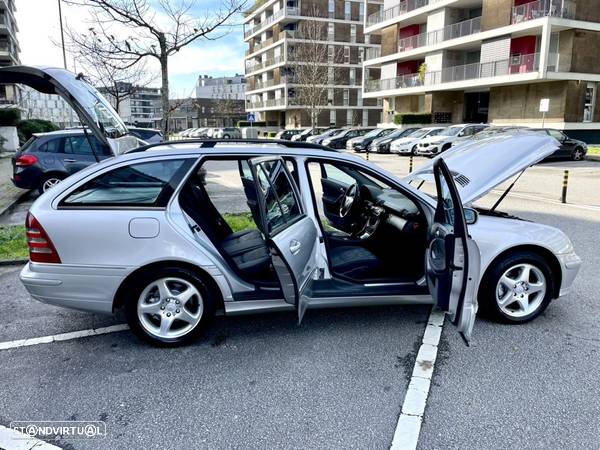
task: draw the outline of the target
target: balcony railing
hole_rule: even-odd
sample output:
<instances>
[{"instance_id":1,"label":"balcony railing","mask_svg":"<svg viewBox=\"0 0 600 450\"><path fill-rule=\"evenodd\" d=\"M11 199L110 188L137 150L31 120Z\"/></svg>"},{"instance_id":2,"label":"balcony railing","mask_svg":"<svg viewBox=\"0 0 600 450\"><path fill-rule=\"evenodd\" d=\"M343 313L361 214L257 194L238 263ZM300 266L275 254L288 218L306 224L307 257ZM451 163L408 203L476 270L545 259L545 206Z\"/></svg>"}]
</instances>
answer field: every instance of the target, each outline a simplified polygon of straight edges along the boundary
<instances>
[{"instance_id":1,"label":"balcony railing","mask_svg":"<svg viewBox=\"0 0 600 450\"><path fill-rule=\"evenodd\" d=\"M531 54L514 56L508 59L481 63L477 63L448 67L439 71L427 72L423 74L415 74L403 75L395 78L378 80L368 80L364 91L369 92L426 86L484 78L502 76L535 72L539 70L540 53ZM548 57L548 71L558 71L558 54L550 53Z\"/></svg>"},{"instance_id":2,"label":"balcony railing","mask_svg":"<svg viewBox=\"0 0 600 450\"><path fill-rule=\"evenodd\" d=\"M397 5L391 8L385 9L369 15L367 18L367 25L369 26L389 20L414 10L428 5L431 3L435 3L441 0L403 0Z\"/></svg>"},{"instance_id":3,"label":"balcony railing","mask_svg":"<svg viewBox=\"0 0 600 450\"><path fill-rule=\"evenodd\" d=\"M268 99L264 101L252 102L251 101L248 105L248 109L257 109L264 108L281 106L285 106L285 98L275 98L273 99Z\"/></svg>"},{"instance_id":4,"label":"balcony railing","mask_svg":"<svg viewBox=\"0 0 600 450\"><path fill-rule=\"evenodd\" d=\"M549 16L554 17L571 18L575 18L575 6L573 1L569 0L539 0L513 7L512 12L512 23L514 24Z\"/></svg>"},{"instance_id":5,"label":"balcony railing","mask_svg":"<svg viewBox=\"0 0 600 450\"><path fill-rule=\"evenodd\" d=\"M246 73L251 73L253 72L272 65L279 64L279 63L284 61L284 57L280 55L273 58L270 58L264 61L252 64L246 64Z\"/></svg>"},{"instance_id":6,"label":"balcony railing","mask_svg":"<svg viewBox=\"0 0 600 450\"><path fill-rule=\"evenodd\" d=\"M472 19L449 25L441 29L432 31L401 39L398 42L398 52L402 52L425 46L438 44L438 43L466 36L481 32L481 17L477 17Z\"/></svg>"},{"instance_id":7,"label":"balcony railing","mask_svg":"<svg viewBox=\"0 0 600 450\"><path fill-rule=\"evenodd\" d=\"M379 47L370 47L366 49L365 58L367 60L379 58L381 55L381 48Z\"/></svg>"},{"instance_id":8,"label":"balcony railing","mask_svg":"<svg viewBox=\"0 0 600 450\"><path fill-rule=\"evenodd\" d=\"M285 15L298 16L300 12L298 7L290 7L286 6L265 19L250 29L244 32L244 39L250 36L266 26L272 23L276 20Z\"/></svg>"}]
</instances>

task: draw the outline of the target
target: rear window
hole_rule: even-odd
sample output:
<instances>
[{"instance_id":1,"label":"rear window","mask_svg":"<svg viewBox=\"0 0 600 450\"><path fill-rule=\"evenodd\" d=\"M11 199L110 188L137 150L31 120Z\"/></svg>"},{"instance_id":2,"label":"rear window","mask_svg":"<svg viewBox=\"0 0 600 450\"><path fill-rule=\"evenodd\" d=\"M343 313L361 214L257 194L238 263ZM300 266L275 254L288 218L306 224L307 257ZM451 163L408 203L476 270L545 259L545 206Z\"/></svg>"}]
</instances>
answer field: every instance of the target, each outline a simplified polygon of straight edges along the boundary
<instances>
[{"instance_id":1,"label":"rear window","mask_svg":"<svg viewBox=\"0 0 600 450\"><path fill-rule=\"evenodd\" d=\"M37 140L37 138L36 136L32 136L20 147L19 151L23 152L27 150L32 146L33 142Z\"/></svg>"},{"instance_id":2,"label":"rear window","mask_svg":"<svg viewBox=\"0 0 600 450\"><path fill-rule=\"evenodd\" d=\"M102 174L78 188L61 202L61 206L84 207L132 206L163 207L167 204L175 188L193 163L193 159L177 159L142 163L121 167Z\"/></svg>"}]
</instances>

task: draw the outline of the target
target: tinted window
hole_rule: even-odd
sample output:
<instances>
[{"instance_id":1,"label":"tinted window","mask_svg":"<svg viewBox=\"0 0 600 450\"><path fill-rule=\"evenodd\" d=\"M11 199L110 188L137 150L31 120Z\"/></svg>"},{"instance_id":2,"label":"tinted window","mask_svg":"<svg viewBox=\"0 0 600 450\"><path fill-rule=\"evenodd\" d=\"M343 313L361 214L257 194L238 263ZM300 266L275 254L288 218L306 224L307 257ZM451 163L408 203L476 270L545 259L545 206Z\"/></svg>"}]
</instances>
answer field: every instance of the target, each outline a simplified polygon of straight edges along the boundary
<instances>
[{"instance_id":1,"label":"tinted window","mask_svg":"<svg viewBox=\"0 0 600 450\"><path fill-rule=\"evenodd\" d=\"M55 138L47 141L38 147L38 151L40 152L51 153L60 153L61 151L60 145L61 143L61 138Z\"/></svg>"},{"instance_id":2,"label":"tinted window","mask_svg":"<svg viewBox=\"0 0 600 450\"><path fill-rule=\"evenodd\" d=\"M70 154L87 155L94 155L89 141L84 134L80 136L69 136L64 139L64 153Z\"/></svg>"},{"instance_id":3,"label":"tinted window","mask_svg":"<svg viewBox=\"0 0 600 450\"><path fill-rule=\"evenodd\" d=\"M192 163L191 159L185 160L167 160L135 164L118 168L102 174L96 178L86 183L73 192L63 201L61 205L72 206L165 206L174 190Z\"/></svg>"},{"instance_id":4,"label":"tinted window","mask_svg":"<svg viewBox=\"0 0 600 450\"><path fill-rule=\"evenodd\" d=\"M560 141L564 139L564 135L560 132L555 130L548 130L548 132L551 136Z\"/></svg>"},{"instance_id":5,"label":"tinted window","mask_svg":"<svg viewBox=\"0 0 600 450\"><path fill-rule=\"evenodd\" d=\"M281 161L270 161L259 164L257 167L258 182L264 196L266 217L266 228L267 232L271 232L297 218L301 213L297 199L292 185L288 177Z\"/></svg>"}]
</instances>

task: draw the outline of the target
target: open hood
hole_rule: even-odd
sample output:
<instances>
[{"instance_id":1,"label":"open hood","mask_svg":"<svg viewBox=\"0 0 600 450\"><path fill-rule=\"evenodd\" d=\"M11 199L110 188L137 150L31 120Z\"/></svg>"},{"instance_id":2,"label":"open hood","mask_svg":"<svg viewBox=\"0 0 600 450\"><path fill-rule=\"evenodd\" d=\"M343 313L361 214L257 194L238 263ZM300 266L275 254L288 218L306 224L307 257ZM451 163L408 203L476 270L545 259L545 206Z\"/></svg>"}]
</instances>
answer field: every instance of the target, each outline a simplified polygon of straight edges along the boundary
<instances>
[{"instance_id":1,"label":"open hood","mask_svg":"<svg viewBox=\"0 0 600 450\"><path fill-rule=\"evenodd\" d=\"M110 147L116 155L139 145L133 136L129 136L127 128L122 120L106 99L92 86L85 81L82 76L78 76L64 69L48 67L14 66L0 67L0 83L19 84L26 85L42 93L60 95L76 112L85 126L94 134L99 141Z\"/></svg>"},{"instance_id":2,"label":"open hood","mask_svg":"<svg viewBox=\"0 0 600 450\"><path fill-rule=\"evenodd\" d=\"M532 165L542 160L556 151L559 147L559 142L554 138L531 132L520 132L513 134L503 134L476 141L467 141L446 151L404 178L405 181L434 181L433 172L433 166L438 157L443 159L454 177L462 200L464 204L469 204L480 198L500 184Z\"/></svg>"}]
</instances>

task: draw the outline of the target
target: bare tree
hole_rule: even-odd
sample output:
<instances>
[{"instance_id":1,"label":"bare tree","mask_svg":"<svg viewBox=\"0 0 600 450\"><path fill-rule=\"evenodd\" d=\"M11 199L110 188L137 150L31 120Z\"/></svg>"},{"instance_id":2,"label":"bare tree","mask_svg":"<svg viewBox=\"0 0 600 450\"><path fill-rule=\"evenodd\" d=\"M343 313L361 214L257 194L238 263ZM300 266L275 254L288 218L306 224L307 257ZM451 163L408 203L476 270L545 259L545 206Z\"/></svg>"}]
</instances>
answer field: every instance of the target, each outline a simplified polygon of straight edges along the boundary
<instances>
[{"instance_id":1,"label":"bare tree","mask_svg":"<svg viewBox=\"0 0 600 450\"><path fill-rule=\"evenodd\" d=\"M244 101L237 100L228 98L215 98L214 101L215 115L218 120L219 118L221 122L221 126L233 126L232 119L238 118L244 115Z\"/></svg>"},{"instance_id":2,"label":"bare tree","mask_svg":"<svg viewBox=\"0 0 600 450\"><path fill-rule=\"evenodd\" d=\"M129 68L148 58L154 58L160 63L161 85L162 129L166 136L169 131L169 116L170 112L169 95L168 62L170 57L188 45L200 39L212 40L220 38L230 31L229 19L242 11L247 0L221 0L220 6L204 13L200 16L191 8L199 2L193 0L63 0L68 4L89 8L91 14L90 27L87 33L68 32L68 37L71 45L75 45L87 53L95 52L111 66L117 68Z\"/></svg>"},{"instance_id":3,"label":"bare tree","mask_svg":"<svg viewBox=\"0 0 600 450\"><path fill-rule=\"evenodd\" d=\"M294 103L307 107L312 127L317 126L319 116L333 99L328 98L328 85L339 79L340 69L336 64L343 59L343 50L339 47L327 44L327 23L309 19L301 22L296 32L297 38L303 40L294 45L293 50L288 53L292 62L290 66L291 71L292 83L296 85ZM315 9L310 15L321 18L321 13Z\"/></svg>"}]
</instances>

